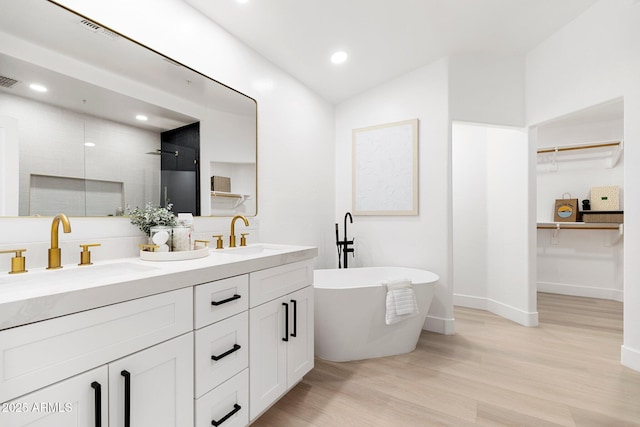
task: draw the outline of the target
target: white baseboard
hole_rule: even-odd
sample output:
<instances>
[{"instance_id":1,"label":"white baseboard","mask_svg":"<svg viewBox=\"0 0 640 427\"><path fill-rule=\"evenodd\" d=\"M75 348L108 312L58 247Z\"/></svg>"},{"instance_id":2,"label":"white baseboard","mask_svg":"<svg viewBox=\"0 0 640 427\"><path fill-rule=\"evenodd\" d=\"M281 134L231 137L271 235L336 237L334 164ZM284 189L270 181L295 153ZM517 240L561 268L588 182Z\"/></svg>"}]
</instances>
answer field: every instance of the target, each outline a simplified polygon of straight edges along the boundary
<instances>
[{"instance_id":1,"label":"white baseboard","mask_svg":"<svg viewBox=\"0 0 640 427\"><path fill-rule=\"evenodd\" d=\"M537 291L551 293L576 296L584 297L605 299L623 302L624 291L608 288L590 287L570 284L547 282L537 282Z\"/></svg>"},{"instance_id":2,"label":"white baseboard","mask_svg":"<svg viewBox=\"0 0 640 427\"><path fill-rule=\"evenodd\" d=\"M446 335L451 335L455 334L455 318L447 319L428 315L422 328L429 331Z\"/></svg>"},{"instance_id":3,"label":"white baseboard","mask_svg":"<svg viewBox=\"0 0 640 427\"><path fill-rule=\"evenodd\" d=\"M488 311L527 327L538 327L538 312L527 312L491 299L487 299L487 307Z\"/></svg>"},{"instance_id":4,"label":"white baseboard","mask_svg":"<svg viewBox=\"0 0 640 427\"><path fill-rule=\"evenodd\" d=\"M621 347L621 364L629 368L640 372L640 351L623 345Z\"/></svg>"},{"instance_id":5,"label":"white baseboard","mask_svg":"<svg viewBox=\"0 0 640 427\"><path fill-rule=\"evenodd\" d=\"M454 294L454 305L471 308L486 310L527 327L534 327L538 326L538 312L527 312L522 310L505 304L488 298L457 294Z\"/></svg>"},{"instance_id":6,"label":"white baseboard","mask_svg":"<svg viewBox=\"0 0 640 427\"><path fill-rule=\"evenodd\" d=\"M454 294L453 298L453 302L454 306L458 306L483 310L487 310L487 299L485 298L473 296L457 294Z\"/></svg>"}]
</instances>

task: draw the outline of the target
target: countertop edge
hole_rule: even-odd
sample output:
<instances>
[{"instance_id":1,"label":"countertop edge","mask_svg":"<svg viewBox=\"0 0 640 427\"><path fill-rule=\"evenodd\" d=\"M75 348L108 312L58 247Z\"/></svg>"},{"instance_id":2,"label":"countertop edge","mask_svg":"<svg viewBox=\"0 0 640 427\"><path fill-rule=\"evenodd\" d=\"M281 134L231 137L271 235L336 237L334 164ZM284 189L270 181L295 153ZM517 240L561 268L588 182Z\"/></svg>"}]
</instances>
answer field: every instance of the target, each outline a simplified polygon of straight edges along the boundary
<instances>
[{"instance_id":1,"label":"countertop edge","mask_svg":"<svg viewBox=\"0 0 640 427\"><path fill-rule=\"evenodd\" d=\"M291 249L284 252L252 257L248 256L237 259L230 257L228 262L206 265L207 257L196 263L185 262L184 269L176 269L175 262L156 262L142 261L137 258L123 260L128 262L143 263L147 265L158 265L161 271L147 277L119 280L108 283L103 283L75 290L54 292L50 294L8 301L0 301L0 331L41 321L162 293L195 286L201 284L295 262L317 258L318 251L316 247L291 246ZM162 264L173 267L163 272Z\"/></svg>"}]
</instances>

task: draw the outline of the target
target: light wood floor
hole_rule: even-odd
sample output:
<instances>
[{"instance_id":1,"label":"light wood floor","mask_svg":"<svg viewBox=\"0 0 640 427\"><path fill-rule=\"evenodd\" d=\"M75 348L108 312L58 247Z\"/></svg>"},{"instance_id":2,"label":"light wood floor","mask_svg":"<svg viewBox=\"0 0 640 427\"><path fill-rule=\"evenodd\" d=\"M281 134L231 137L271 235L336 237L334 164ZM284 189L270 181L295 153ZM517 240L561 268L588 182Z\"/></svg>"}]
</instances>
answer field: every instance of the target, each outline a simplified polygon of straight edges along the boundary
<instances>
[{"instance_id":1,"label":"light wood floor","mask_svg":"<svg viewBox=\"0 0 640 427\"><path fill-rule=\"evenodd\" d=\"M450 337L423 331L416 351L405 355L345 363L334 363L316 359L315 368L289 393L252 425L258 427L431 426L596 426L601 427L640 426L640 374L620 365L620 348L622 341L622 304L612 301L547 294L538 294L538 304L540 327L526 328L484 311L462 308L455 308L456 334Z\"/></svg>"}]
</instances>

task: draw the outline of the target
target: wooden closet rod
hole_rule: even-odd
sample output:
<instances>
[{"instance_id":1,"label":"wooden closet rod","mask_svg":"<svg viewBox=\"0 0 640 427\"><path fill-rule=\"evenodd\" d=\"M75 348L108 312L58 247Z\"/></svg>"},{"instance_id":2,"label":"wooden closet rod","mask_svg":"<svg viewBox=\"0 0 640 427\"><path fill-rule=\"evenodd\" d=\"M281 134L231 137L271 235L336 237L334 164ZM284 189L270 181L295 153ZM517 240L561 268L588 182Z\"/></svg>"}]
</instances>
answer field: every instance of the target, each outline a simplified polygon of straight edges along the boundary
<instances>
[{"instance_id":1,"label":"wooden closet rod","mask_svg":"<svg viewBox=\"0 0 640 427\"><path fill-rule=\"evenodd\" d=\"M603 226L578 226L580 227L564 226L564 228L561 224L560 229L567 229L580 230L584 229L599 230L612 230L619 229L619 226L609 226L611 227ZM538 225L537 228L540 229L557 229L559 228L555 226L545 225Z\"/></svg>"},{"instance_id":2,"label":"wooden closet rod","mask_svg":"<svg viewBox=\"0 0 640 427\"><path fill-rule=\"evenodd\" d=\"M576 146L562 147L543 149L537 151L538 154L543 153L549 153L557 151L565 151L578 150L596 148L608 147L612 146L616 146L620 145L620 141L615 142L596 144L592 145L580 146Z\"/></svg>"}]
</instances>

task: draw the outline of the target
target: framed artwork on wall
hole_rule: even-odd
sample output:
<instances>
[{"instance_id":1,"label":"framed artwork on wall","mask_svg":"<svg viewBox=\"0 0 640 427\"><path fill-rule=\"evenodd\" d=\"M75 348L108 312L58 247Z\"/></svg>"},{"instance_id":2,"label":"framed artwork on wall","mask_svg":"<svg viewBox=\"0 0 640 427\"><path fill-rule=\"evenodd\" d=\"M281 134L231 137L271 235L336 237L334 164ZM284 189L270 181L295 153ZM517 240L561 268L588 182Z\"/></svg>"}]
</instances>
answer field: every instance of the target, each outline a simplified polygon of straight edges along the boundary
<instances>
[{"instance_id":1,"label":"framed artwork on wall","mask_svg":"<svg viewBox=\"0 0 640 427\"><path fill-rule=\"evenodd\" d=\"M418 119L402 121L352 130L352 210L355 215L418 215Z\"/></svg>"}]
</instances>

